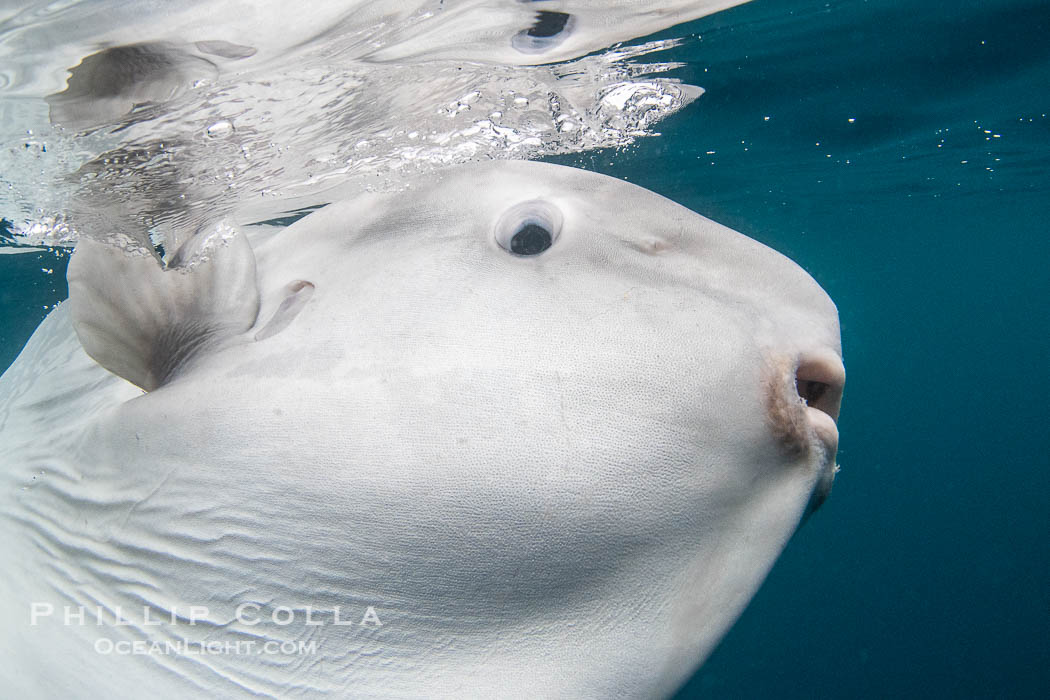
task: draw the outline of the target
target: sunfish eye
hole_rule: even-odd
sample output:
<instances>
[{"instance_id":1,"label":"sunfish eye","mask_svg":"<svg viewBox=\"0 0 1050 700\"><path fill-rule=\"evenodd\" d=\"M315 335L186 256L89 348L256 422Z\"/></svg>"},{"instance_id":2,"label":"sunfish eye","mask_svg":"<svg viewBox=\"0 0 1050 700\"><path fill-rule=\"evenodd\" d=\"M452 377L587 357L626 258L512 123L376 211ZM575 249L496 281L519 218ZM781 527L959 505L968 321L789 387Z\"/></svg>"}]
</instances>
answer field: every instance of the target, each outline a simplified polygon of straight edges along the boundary
<instances>
[{"instance_id":1,"label":"sunfish eye","mask_svg":"<svg viewBox=\"0 0 1050 700\"><path fill-rule=\"evenodd\" d=\"M514 48L523 53L542 53L560 44L565 38L571 34L574 24L574 19L572 15L561 12L542 10L537 13L534 23L530 28L520 31L511 39L511 43Z\"/></svg>"},{"instance_id":2,"label":"sunfish eye","mask_svg":"<svg viewBox=\"0 0 1050 700\"><path fill-rule=\"evenodd\" d=\"M540 225L531 222L524 225L511 239L511 252L520 255L535 255L549 248L552 243L551 233Z\"/></svg>"},{"instance_id":3,"label":"sunfish eye","mask_svg":"<svg viewBox=\"0 0 1050 700\"><path fill-rule=\"evenodd\" d=\"M562 219L560 211L548 202L534 200L516 205L506 212L501 218L496 228L495 237L501 248L517 256L533 256L544 252L554 244L560 234Z\"/></svg>"}]
</instances>

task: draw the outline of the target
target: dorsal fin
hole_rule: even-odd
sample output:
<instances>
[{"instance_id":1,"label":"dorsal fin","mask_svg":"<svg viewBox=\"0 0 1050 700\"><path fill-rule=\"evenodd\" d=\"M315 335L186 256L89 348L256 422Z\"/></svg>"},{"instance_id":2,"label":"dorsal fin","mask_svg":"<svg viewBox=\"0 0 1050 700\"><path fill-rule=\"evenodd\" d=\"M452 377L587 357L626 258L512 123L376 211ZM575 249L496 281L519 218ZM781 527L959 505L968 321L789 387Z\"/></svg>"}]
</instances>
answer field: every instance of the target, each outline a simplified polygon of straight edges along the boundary
<instances>
[{"instance_id":1,"label":"dorsal fin","mask_svg":"<svg viewBox=\"0 0 1050 700\"><path fill-rule=\"evenodd\" d=\"M192 357L250 329L255 322L260 307L254 254L244 235L221 226L214 231L191 238L172 258L173 262L166 270L155 255L145 251L130 253L118 247L84 238L78 242L67 271L72 323L85 351L102 366L148 392L168 382Z\"/></svg>"}]
</instances>

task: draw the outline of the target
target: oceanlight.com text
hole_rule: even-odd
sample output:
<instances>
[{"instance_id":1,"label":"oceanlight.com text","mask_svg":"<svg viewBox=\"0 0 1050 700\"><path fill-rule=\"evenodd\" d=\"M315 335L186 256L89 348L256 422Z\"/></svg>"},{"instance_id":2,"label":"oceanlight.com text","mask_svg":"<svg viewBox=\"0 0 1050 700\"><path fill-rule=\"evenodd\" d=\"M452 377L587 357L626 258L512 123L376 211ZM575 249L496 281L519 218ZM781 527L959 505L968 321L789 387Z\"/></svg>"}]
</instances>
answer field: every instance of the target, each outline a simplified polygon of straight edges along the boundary
<instances>
[{"instance_id":1,"label":"oceanlight.com text","mask_svg":"<svg viewBox=\"0 0 1050 700\"><path fill-rule=\"evenodd\" d=\"M232 654L241 655L315 655L320 645L316 641L288 641L280 642L273 640L264 641L253 640L192 642L183 640L150 642L143 640L114 640L107 638L100 638L94 642L94 650L101 655L181 655L188 656Z\"/></svg>"}]
</instances>

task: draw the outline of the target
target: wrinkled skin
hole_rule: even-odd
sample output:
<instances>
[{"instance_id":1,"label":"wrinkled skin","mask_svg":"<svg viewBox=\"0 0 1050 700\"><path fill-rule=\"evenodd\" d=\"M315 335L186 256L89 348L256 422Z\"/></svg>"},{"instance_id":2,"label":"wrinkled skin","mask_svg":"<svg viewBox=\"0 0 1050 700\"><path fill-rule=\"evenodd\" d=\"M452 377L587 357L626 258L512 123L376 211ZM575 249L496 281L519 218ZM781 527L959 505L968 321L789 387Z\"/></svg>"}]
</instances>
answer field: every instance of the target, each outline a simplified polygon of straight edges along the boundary
<instances>
[{"instance_id":1,"label":"wrinkled skin","mask_svg":"<svg viewBox=\"0 0 1050 700\"><path fill-rule=\"evenodd\" d=\"M155 259L84 240L69 265L71 299L47 319L0 383L0 530L5 542L0 598L4 686L20 697L135 697L147 686L154 697L650 697L670 694L700 664L744 607L803 516L826 495L834 469L842 380L836 307L808 275L780 254L641 188L593 173L518 161L461 167L396 194L369 194L329 206L274 235L199 235L162 270ZM100 654L131 640L209 642L317 641L316 653ZM531 222L553 234L551 247L535 255L513 255L513 235ZM293 609L290 625L270 619L278 605ZM62 616L86 607L86 625ZM323 625L306 625L307 605ZM128 625L111 624L118 605Z\"/></svg>"}]
</instances>

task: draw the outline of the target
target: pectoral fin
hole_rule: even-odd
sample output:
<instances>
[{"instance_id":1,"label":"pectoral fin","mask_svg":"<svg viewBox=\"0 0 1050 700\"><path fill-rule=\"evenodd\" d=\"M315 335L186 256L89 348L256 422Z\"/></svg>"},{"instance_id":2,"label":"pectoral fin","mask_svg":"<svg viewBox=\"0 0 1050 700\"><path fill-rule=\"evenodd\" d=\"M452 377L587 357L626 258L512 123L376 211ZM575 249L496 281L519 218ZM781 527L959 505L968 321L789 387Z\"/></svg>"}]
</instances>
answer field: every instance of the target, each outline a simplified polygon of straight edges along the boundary
<instances>
[{"instance_id":1,"label":"pectoral fin","mask_svg":"<svg viewBox=\"0 0 1050 700\"><path fill-rule=\"evenodd\" d=\"M145 251L130 253L118 247L87 239L79 240L67 270L72 324L85 351L103 367L149 392L171 380L193 358L247 331L255 323L260 304L254 254L244 235L221 226L212 232L193 237L177 252L166 269L155 255Z\"/></svg>"}]
</instances>

